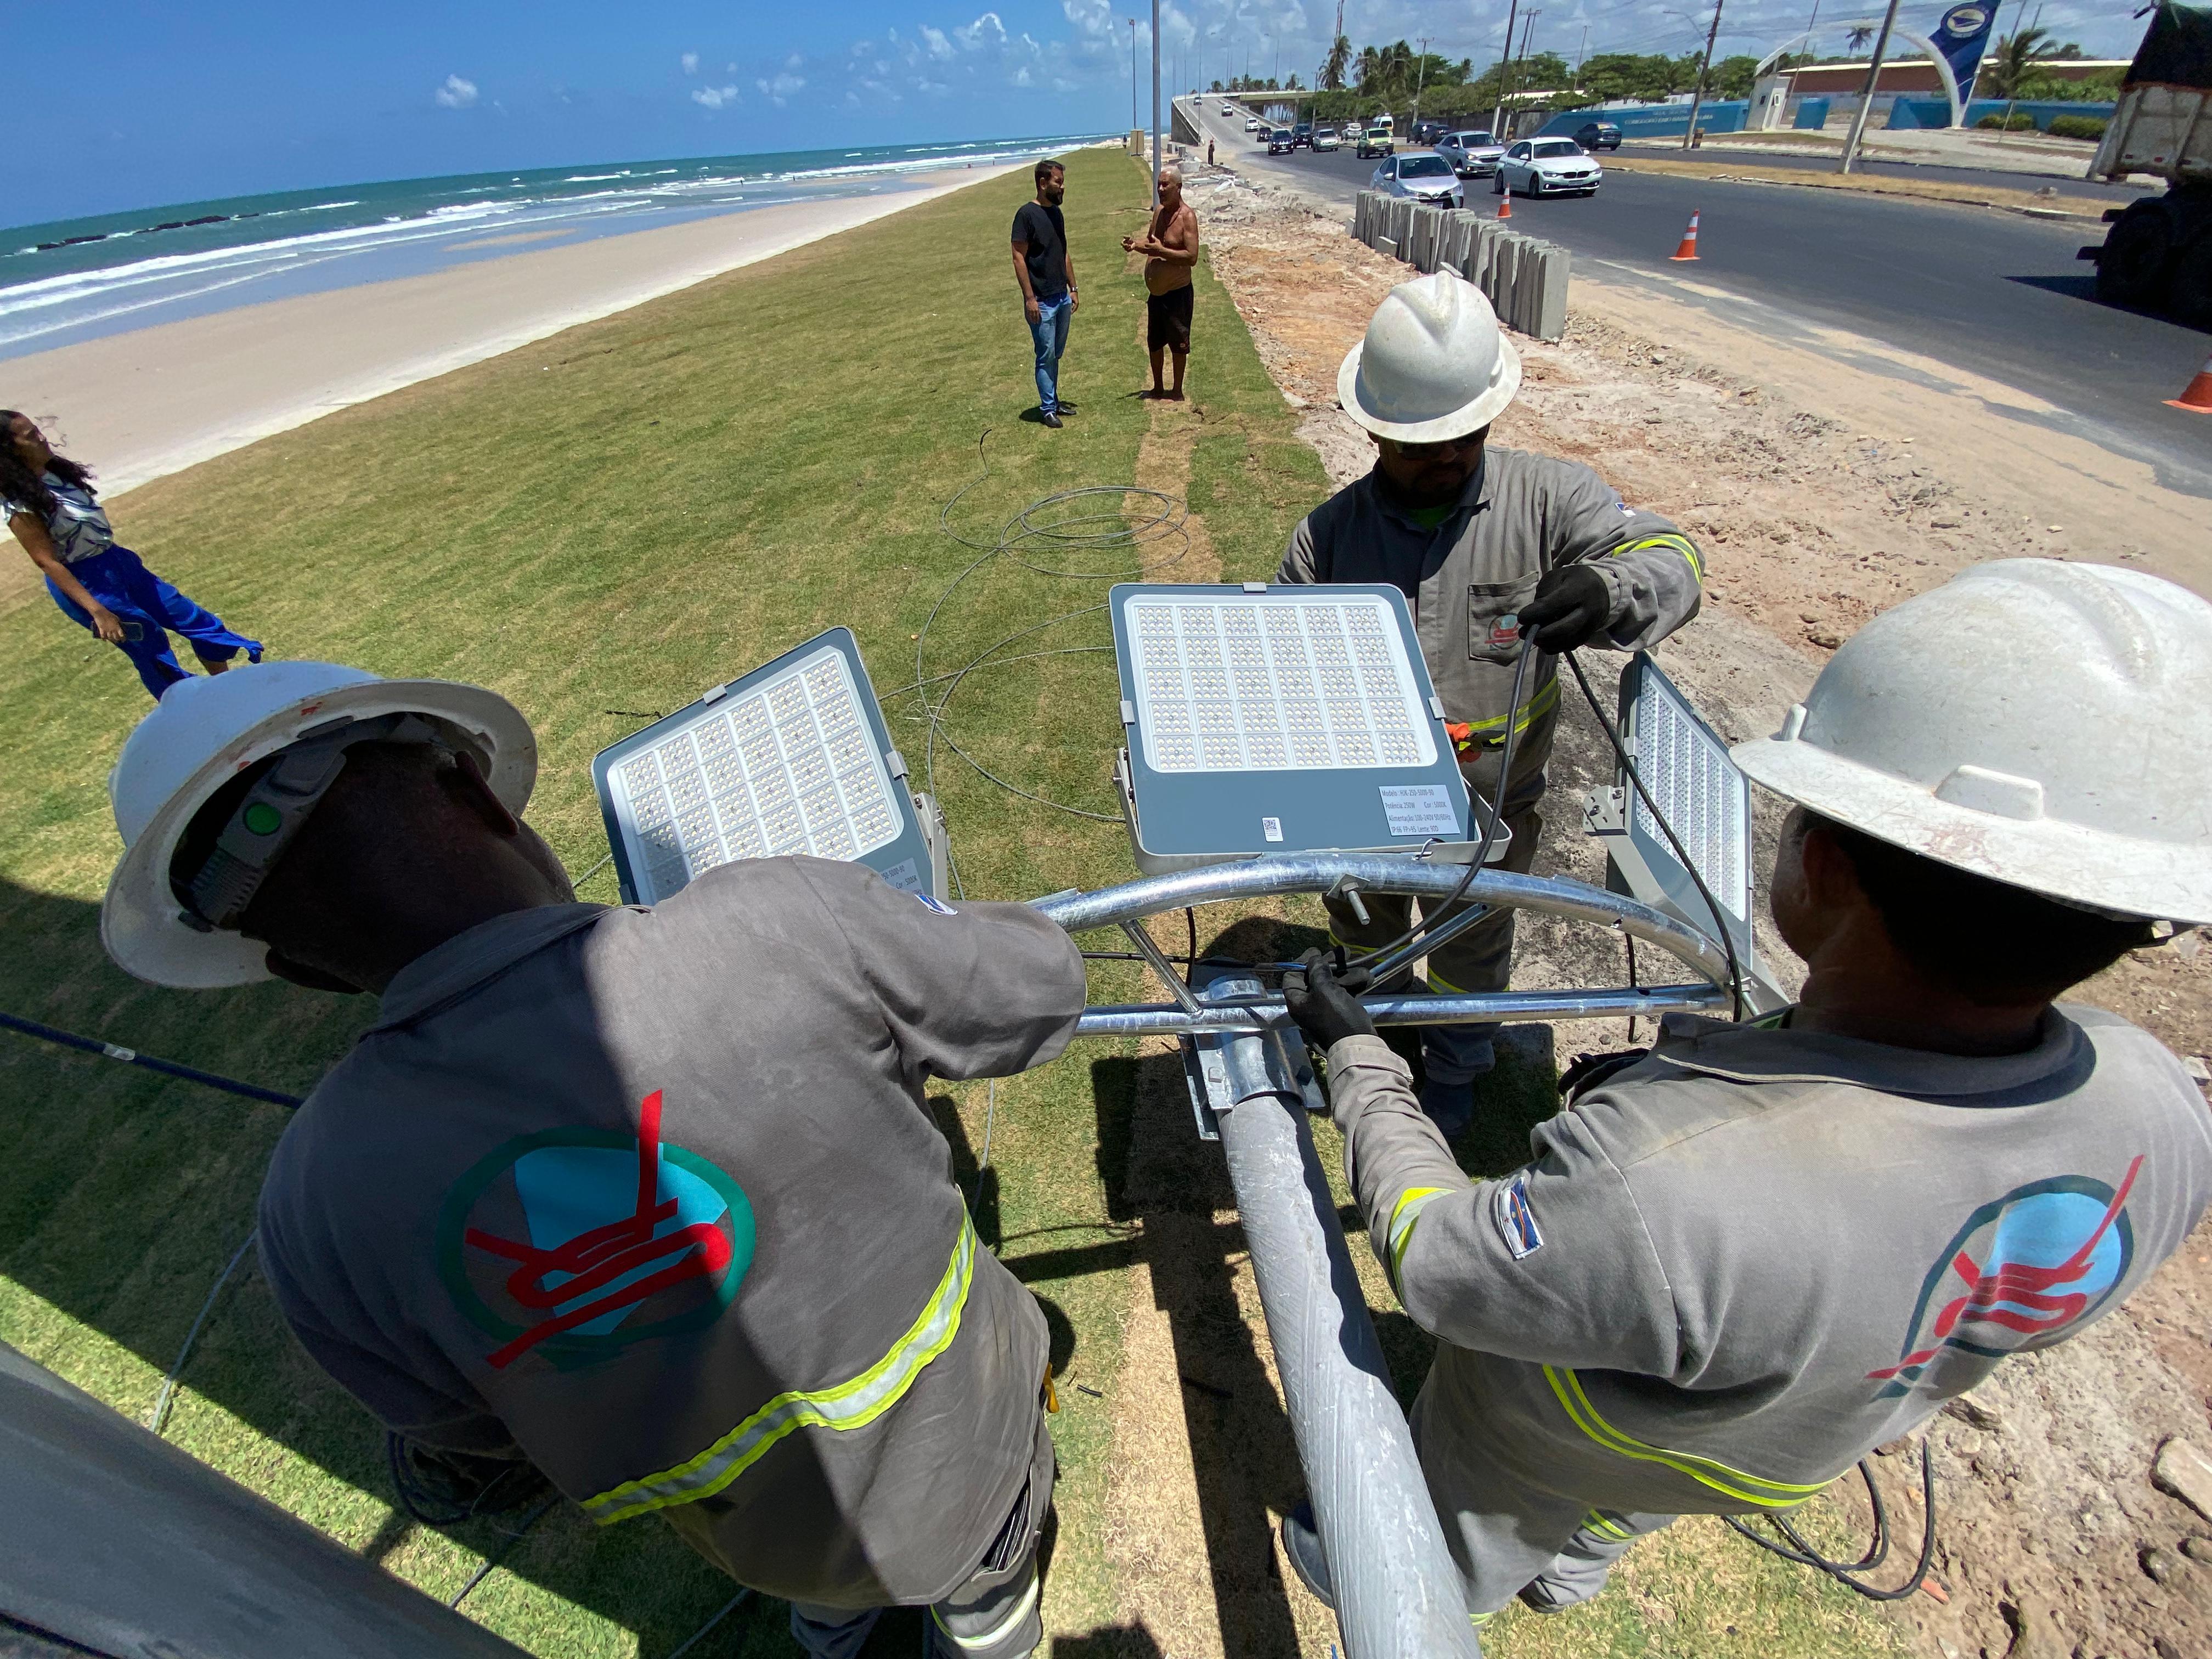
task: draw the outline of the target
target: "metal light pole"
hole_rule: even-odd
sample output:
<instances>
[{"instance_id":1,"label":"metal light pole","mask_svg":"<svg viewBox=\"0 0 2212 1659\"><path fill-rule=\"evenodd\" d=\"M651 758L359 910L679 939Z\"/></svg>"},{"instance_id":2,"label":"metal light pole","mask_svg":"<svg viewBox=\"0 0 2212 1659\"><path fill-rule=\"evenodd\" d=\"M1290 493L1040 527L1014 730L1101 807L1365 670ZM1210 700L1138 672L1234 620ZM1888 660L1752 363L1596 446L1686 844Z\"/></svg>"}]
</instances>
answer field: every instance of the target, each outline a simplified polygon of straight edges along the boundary
<instances>
[{"instance_id":1,"label":"metal light pole","mask_svg":"<svg viewBox=\"0 0 2212 1659\"><path fill-rule=\"evenodd\" d=\"M1159 0L1152 0L1152 206L1159 206ZM1891 4L1896 4L1896 0L1891 0Z\"/></svg>"},{"instance_id":2,"label":"metal light pole","mask_svg":"<svg viewBox=\"0 0 2212 1659\"><path fill-rule=\"evenodd\" d=\"M1722 0L1715 0L1715 7L1698 76L1693 92L1692 102L1681 147L1686 150L1692 148L1696 131L1698 117L1702 105L1702 96L1709 74L1722 11ZM1896 0L1893 0L1891 15L1894 15Z\"/></svg>"},{"instance_id":3,"label":"metal light pole","mask_svg":"<svg viewBox=\"0 0 2212 1659\"><path fill-rule=\"evenodd\" d=\"M1409 136L1418 143L1419 118L1421 95L1425 87L1425 63L1429 37L1419 37L1421 56L1417 65L1417 89L1412 113L1412 131Z\"/></svg>"},{"instance_id":4,"label":"metal light pole","mask_svg":"<svg viewBox=\"0 0 2212 1659\"><path fill-rule=\"evenodd\" d=\"M1492 125L1492 138L1496 142L1502 129L1505 106L1507 69L1512 50L1513 33L1517 15L1517 0L1509 0L1509 19L1498 68L1498 98Z\"/></svg>"},{"instance_id":5,"label":"metal light pole","mask_svg":"<svg viewBox=\"0 0 2212 1659\"><path fill-rule=\"evenodd\" d=\"M1141 124L1138 85L1136 46L1134 33L1137 20L1133 16L1127 20L1130 31L1131 49L1132 130L1137 129Z\"/></svg>"},{"instance_id":6,"label":"metal light pole","mask_svg":"<svg viewBox=\"0 0 2212 1659\"><path fill-rule=\"evenodd\" d=\"M1854 170L1864 131L1878 82L1887 47L1899 11L1899 0L1890 0L1875 44L1872 58L1860 105L1853 114L1838 171L1846 175Z\"/></svg>"}]
</instances>

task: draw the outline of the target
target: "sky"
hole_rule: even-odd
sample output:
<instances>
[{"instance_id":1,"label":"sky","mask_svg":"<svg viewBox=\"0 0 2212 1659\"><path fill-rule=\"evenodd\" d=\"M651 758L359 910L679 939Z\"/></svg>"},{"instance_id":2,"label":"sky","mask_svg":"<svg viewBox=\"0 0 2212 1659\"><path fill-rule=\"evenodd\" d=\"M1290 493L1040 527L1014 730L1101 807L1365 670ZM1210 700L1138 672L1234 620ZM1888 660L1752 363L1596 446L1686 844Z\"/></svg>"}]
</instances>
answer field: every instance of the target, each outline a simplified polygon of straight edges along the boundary
<instances>
[{"instance_id":1,"label":"sky","mask_svg":"<svg viewBox=\"0 0 2212 1659\"><path fill-rule=\"evenodd\" d=\"M19 62L9 88L16 162L0 180L0 223L16 224L272 190L571 163L1116 130L1130 122L1130 43L1149 60L1150 0L852 0L808 6L665 0L625 7L567 0L393 0L368 7L236 0L198 6L74 0L64 27ZM1334 27L1334 0L1165 0L1161 47L1192 85L1246 71L1312 78ZM1681 52L1701 46L1711 0L1538 0L1534 50L1607 50ZM1345 29L1356 46L1429 34L1432 51L1484 64L1499 54L1509 0L1346 0ZM2097 56L2130 57L2141 29L2126 5L2040 0L2045 26ZM1761 54L1808 22L1813 0L1726 0L1718 51ZM1824 27L1880 7L1874 0L1820 0ZM2005 32L2039 0L2006 0ZM1931 26L1944 0L1908 0L1905 16L1922 9ZM1149 117L1148 64L1139 107Z\"/></svg>"}]
</instances>

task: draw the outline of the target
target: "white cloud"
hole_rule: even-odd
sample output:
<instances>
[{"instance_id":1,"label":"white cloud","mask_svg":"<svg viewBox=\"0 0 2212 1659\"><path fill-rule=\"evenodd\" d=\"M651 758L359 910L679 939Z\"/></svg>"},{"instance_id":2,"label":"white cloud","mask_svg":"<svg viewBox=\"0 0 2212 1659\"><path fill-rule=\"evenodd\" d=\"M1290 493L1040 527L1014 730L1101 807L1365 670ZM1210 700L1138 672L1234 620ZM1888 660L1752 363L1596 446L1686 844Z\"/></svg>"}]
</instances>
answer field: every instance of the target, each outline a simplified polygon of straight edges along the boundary
<instances>
[{"instance_id":1,"label":"white cloud","mask_svg":"<svg viewBox=\"0 0 2212 1659\"><path fill-rule=\"evenodd\" d=\"M915 84L918 91L928 94L943 94L949 89L945 83L933 81L925 77L918 80Z\"/></svg>"},{"instance_id":2,"label":"white cloud","mask_svg":"<svg viewBox=\"0 0 2212 1659\"><path fill-rule=\"evenodd\" d=\"M806 85L805 78L787 70L777 75L772 82L765 79L756 81L760 91L779 107L785 106L787 100Z\"/></svg>"},{"instance_id":3,"label":"white cloud","mask_svg":"<svg viewBox=\"0 0 2212 1659\"><path fill-rule=\"evenodd\" d=\"M1061 0L1062 10L1068 21L1085 36L1096 40L1109 38L1115 32L1115 21L1111 0Z\"/></svg>"},{"instance_id":4,"label":"white cloud","mask_svg":"<svg viewBox=\"0 0 2212 1659\"><path fill-rule=\"evenodd\" d=\"M986 11L972 22L954 31L963 47L972 52L986 46L1003 46L1006 40L1006 31L996 11Z\"/></svg>"},{"instance_id":5,"label":"white cloud","mask_svg":"<svg viewBox=\"0 0 2212 1659\"><path fill-rule=\"evenodd\" d=\"M683 72L687 76L694 74L697 71L700 60L699 54L696 52L687 52L682 54L680 61Z\"/></svg>"},{"instance_id":6,"label":"white cloud","mask_svg":"<svg viewBox=\"0 0 2212 1659\"><path fill-rule=\"evenodd\" d=\"M1018 87L1028 88L1033 85L1032 78L1029 69L1025 66L1018 70L1012 82Z\"/></svg>"},{"instance_id":7,"label":"white cloud","mask_svg":"<svg viewBox=\"0 0 2212 1659\"><path fill-rule=\"evenodd\" d=\"M434 96L438 106L452 109L467 108L477 102L478 96L478 88L475 83L455 74L449 74L445 82L434 90Z\"/></svg>"},{"instance_id":8,"label":"white cloud","mask_svg":"<svg viewBox=\"0 0 2212 1659\"><path fill-rule=\"evenodd\" d=\"M719 110L726 106L736 103L739 98L738 89L734 84L719 87L708 86L692 91L690 95L692 100L710 110Z\"/></svg>"},{"instance_id":9,"label":"white cloud","mask_svg":"<svg viewBox=\"0 0 2212 1659\"><path fill-rule=\"evenodd\" d=\"M943 31L926 24L920 27L920 33L931 56L941 60L948 60L954 56L954 50L948 37Z\"/></svg>"}]
</instances>

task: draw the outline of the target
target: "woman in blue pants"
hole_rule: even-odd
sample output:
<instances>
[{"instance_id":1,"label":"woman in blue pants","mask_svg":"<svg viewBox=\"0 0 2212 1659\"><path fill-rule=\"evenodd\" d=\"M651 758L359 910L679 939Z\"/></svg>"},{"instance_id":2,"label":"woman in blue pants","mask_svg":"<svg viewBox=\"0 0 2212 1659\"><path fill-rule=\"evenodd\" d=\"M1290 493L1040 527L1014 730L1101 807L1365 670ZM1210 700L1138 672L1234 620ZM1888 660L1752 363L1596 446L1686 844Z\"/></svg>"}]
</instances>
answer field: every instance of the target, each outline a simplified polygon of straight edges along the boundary
<instances>
[{"instance_id":1,"label":"woman in blue pants","mask_svg":"<svg viewBox=\"0 0 2212 1659\"><path fill-rule=\"evenodd\" d=\"M98 505L87 468L54 453L35 423L19 411L0 410L6 441L0 443L0 507L14 535L44 574L49 592L65 615L128 655L147 689L157 701L169 686L188 678L170 647L170 631L185 637L208 673L223 672L240 652L258 663L263 643L232 631L221 620L146 568L134 552L116 544L106 512Z\"/></svg>"}]
</instances>

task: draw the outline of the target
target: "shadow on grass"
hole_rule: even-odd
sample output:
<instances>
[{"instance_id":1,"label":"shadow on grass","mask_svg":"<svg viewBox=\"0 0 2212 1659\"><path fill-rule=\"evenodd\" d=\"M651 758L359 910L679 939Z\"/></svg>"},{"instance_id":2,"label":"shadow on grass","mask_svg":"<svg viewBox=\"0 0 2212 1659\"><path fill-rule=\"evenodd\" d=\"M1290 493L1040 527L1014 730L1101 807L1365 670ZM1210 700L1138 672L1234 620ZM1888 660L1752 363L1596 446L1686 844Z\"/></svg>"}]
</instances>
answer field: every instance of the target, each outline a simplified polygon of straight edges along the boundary
<instances>
[{"instance_id":1,"label":"shadow on grass","mask_svg":"<svg viewBox=\"0 0 2212 1659\"><path fill-rule=\"evenodd\" d=\"M31 1327L24 1292L136 1357L82 1345L30 1353L131 1416L141 1416L220 1273L251 1227L262 1172L289 1112L8 1033L0 1033L0 1141L10 1147L9 1179L0 1186L0 1310L19 1343ZM277 986L183 997L137 983L108 963L98 945L97 906L0 882L0 925L15 948L0 969L0 1009L255 1084L303 1095L373 1011L365 999L319 998ZM258 1469L227 1471L329 1531L353 1532L367 1558L394 1567L422 1541L419 1525L394 1508L364 1525L358 1494L381 1506L393 1504L381 1426L323 1374L291 1339L249 1252L214 1307L185 1366L167 1437L204 1456L208 1406L307 1461L312 1471ZM601 1529L561 1505L519 1540L494 1519L438 1530L464 1549L635 1633L643 1656L672 1651L728 1599L732 1586L657 1521ZM716 1630L716 1655L788 1653L782 1603L752 1601ZM489 1604L482 1590L465 1607L482 1614ZM450 1595L459 1578L423 1588Z\"/></svg>"}]
</instances>

